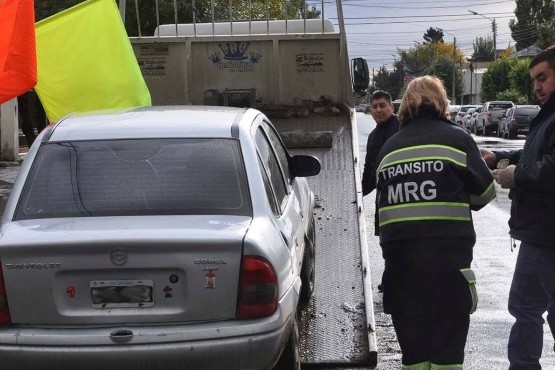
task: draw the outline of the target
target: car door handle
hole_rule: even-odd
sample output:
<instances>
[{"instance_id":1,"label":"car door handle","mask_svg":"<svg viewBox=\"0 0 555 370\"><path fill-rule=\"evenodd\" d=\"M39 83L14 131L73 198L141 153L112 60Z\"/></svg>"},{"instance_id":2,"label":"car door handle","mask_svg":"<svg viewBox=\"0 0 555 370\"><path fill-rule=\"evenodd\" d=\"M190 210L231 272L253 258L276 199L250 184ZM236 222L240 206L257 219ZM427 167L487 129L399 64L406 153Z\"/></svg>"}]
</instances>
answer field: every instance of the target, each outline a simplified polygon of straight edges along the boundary
<instances>
[{"instance_id":1,"label":"car door handle","mask_svg":"<svg viewBox=\"0 0 555 370\"><path fill-rule=\"evenodd\" d=\"M130 330L122 329L124 330L119 330L115 331L110 334L110 339L116 343L125 343L130 341L133 337L133 332Z\"/></svg>"}]
</instances>

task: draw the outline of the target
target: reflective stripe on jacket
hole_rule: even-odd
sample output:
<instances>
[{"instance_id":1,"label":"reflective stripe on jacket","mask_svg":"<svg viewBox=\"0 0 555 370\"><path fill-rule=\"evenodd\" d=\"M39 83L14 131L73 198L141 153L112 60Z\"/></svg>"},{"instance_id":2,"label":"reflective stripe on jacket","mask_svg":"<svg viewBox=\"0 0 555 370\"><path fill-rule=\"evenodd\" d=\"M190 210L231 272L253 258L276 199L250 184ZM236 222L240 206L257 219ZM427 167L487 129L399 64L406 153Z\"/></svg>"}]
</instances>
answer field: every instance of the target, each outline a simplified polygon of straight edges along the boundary
<instances>
[{"instance_id":1,"label":"reflective stripe on jacket","mask_svg":"<svg viewBox=\"0 0 555 370\"><path fill-rule=\"evenodd\" d=\"M471 210L478 210L495 198L495 188L492 176L481 156L475 142L467 132L449 121L430 117L421 117L405 123L399 132L385 144L379 156L377 174L377 196L380 233L380 241L381 245L400 240L447 237L460 237L475 242L475 235L472 223Z\"/></svg>"}]
</instances>

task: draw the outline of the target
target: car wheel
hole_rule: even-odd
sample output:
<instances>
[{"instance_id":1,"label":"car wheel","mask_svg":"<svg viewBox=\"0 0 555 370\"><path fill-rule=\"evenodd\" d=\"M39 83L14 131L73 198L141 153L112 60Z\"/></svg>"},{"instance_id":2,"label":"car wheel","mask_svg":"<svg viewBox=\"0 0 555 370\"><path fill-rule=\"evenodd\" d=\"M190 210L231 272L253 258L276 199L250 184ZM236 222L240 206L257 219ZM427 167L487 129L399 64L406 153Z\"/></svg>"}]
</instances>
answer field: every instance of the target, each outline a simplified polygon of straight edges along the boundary
<instances>
[{"instance_id":1,"label":"car wheel","mask_svg":"<svg viewBox=\"0 0 555 370\"><path fill-rule=\"evenodd\" d=\"M298 324L296 316L295 316L292 323L288 340L277 363L273 369L276 370L300 370L301 368L300 360L299 339L299 333Z\"/></svg>"},{"instance_id":2,"label":"car wheel","mask_svg":"<svg viewBox=\"0 0 555 370\"><path fill-rule=\"evenodd\" d=\"M303 264L301 274L301 280L302 282L299 303L300 308L304 308L307 307L314 291L315 281L315 249L314 245L315 237L314 219L311 225L311 229L308 236L305 236L305 251L303 259Z\"/></svg>"},{"instance_id":3,"label":"car wheel","mask_svg":"<svg viewBox=\"0 0 555 370\"><path fill-rule=\"evenodd\" d=\"M517 138L517 132L514 130L509 130L508 134L508 138L512 140Z\"/></svg>"}]
</instances>

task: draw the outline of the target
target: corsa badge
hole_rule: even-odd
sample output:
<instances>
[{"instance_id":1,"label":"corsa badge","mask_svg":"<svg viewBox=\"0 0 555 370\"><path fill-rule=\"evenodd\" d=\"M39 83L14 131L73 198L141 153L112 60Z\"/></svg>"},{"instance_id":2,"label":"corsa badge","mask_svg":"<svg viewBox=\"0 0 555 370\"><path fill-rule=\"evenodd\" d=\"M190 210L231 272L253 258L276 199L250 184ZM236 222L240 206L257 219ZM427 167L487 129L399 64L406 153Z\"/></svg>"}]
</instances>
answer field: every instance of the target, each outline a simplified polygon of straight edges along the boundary
<instances>
[{"instance_id":1,"label":"corsa badge","mask_svg":"<svg viewBox=\"0 0 555 370\"><path fill-rule=\"evenodd\" d=\"M214 270L210 269L208 269L205 275L206 279L206 283L205 288L208 289L215 289L216 274L215 274Z\"/></svg>"}]
</instances>

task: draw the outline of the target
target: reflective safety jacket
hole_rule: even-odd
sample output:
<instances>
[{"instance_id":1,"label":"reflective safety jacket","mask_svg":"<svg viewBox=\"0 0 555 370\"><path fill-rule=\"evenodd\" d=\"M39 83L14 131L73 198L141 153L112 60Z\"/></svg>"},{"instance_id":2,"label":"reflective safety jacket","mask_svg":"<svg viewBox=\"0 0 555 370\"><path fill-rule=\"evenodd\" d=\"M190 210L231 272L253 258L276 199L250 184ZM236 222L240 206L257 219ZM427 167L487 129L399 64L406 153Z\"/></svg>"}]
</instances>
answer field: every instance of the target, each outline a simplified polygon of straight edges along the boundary
<instances>
[{"instance_id":1,"label":"reflective safety jacket","mask_svg":"<svg viewBox=\"0 0 555 370\"><path fill-rule=\"evenodd\" d=\"M492 175L485 163L474 140L466 131L447 120L425 115L404 123L400 131L386 142L379 154L377 175L377 196L380 242L382 246L400 241L442 238L448 237L474 245L476 236L473 226L471 211L480 209L495 198L495 188Z\"/></svg>"}]
</instances>

